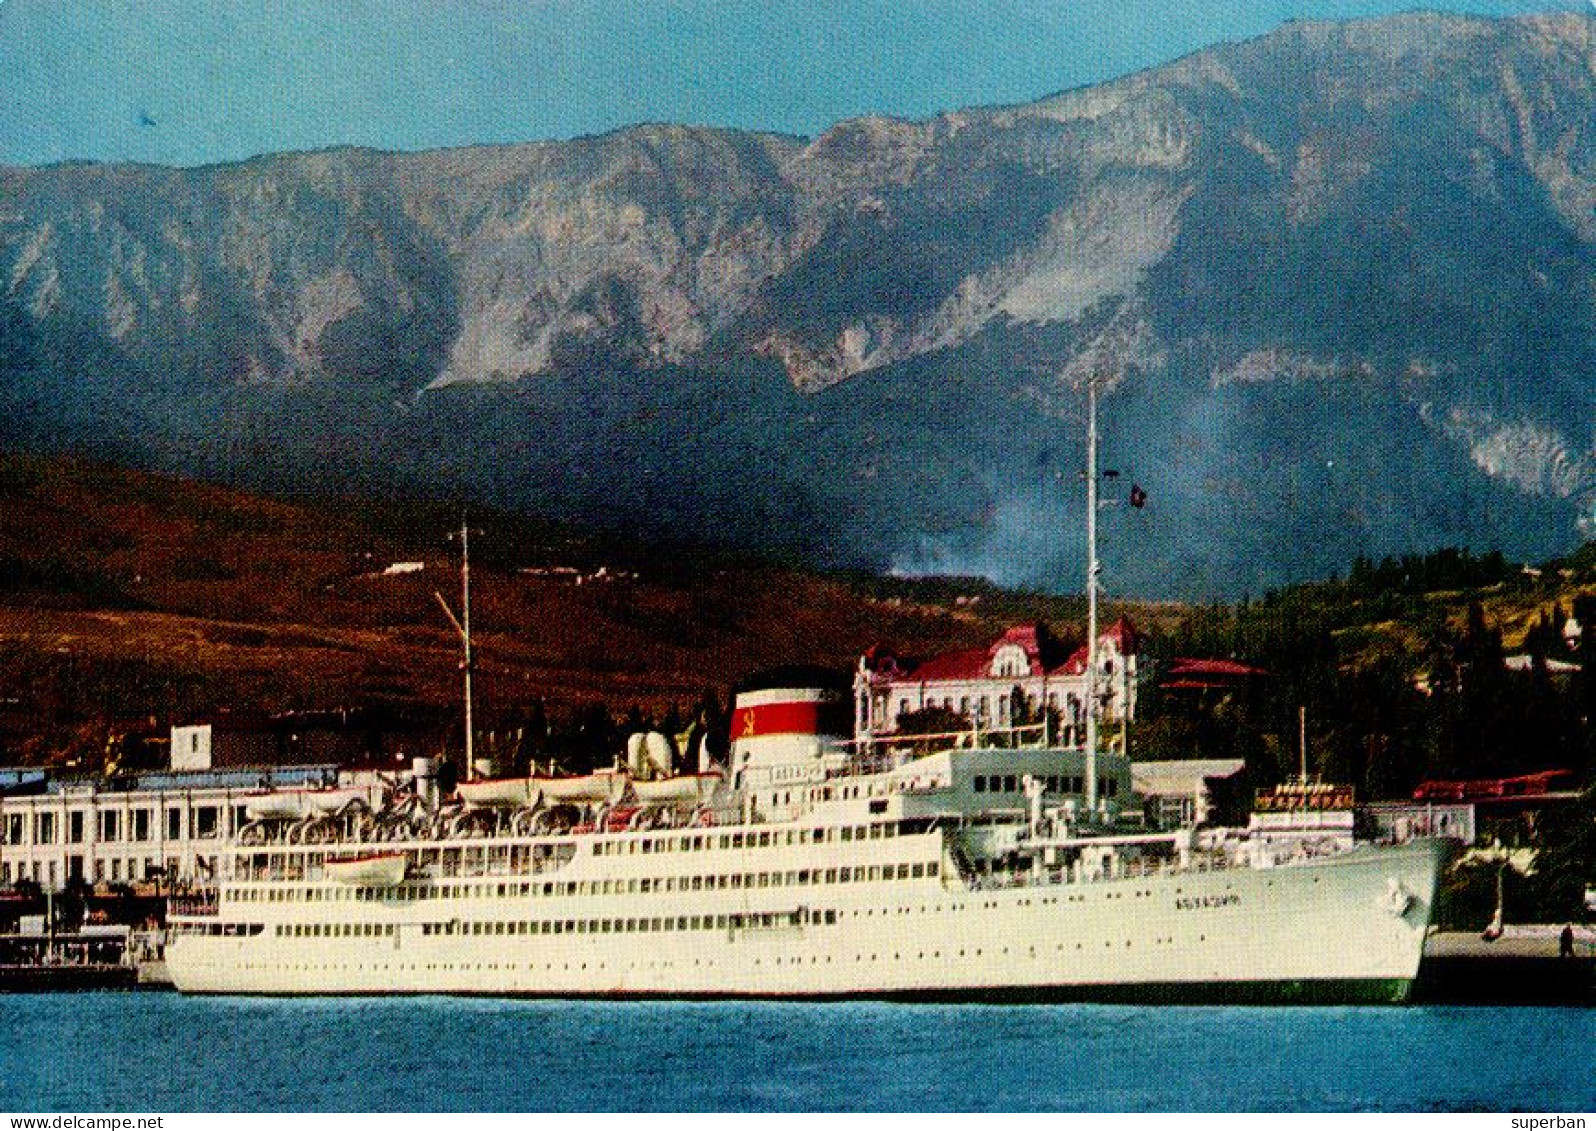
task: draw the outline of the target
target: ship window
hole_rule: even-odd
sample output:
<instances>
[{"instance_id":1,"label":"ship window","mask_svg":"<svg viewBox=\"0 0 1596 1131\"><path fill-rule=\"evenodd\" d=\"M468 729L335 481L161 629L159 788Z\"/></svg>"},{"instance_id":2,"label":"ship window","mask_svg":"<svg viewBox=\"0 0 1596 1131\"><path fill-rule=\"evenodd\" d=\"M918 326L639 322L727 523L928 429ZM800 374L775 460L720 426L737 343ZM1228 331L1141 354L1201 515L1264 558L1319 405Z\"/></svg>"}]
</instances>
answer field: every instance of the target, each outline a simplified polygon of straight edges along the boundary
<instances>
[{"instance_id":1,"label":"ship window","mask_svg":"<svg viewBox=\"0 0 1596 1131\"><path fill-rule=\"evenodd\" d=\"M922 878L924 875L924 864L917 863L912 865L910 874L911 878Z\"/></svg>"},{"instance_id":2,"label":"ship window","mask_svg":"<svg viewBox=\"0 0 1596 1131\"><path fill-rule=\"evenodd\" d=\"M973 780L973 790L978 793L986 791L986 779L985 775L976 775Z\"/></svg>"}]
</instances>

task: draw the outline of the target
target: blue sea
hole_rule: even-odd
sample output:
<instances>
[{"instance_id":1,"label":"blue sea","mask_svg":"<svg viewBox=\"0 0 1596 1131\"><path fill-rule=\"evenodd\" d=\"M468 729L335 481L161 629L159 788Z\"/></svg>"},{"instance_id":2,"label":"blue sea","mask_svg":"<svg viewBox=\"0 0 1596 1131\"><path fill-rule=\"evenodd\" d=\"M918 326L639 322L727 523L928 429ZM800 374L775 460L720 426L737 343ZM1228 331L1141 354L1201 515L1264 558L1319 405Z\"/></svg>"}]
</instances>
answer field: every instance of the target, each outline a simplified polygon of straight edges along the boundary
<instances>
[{"instance_id":1,"label":"blue sea","mask_svg":"<svg viewBox=\"0 0 1596 1131\"><path fill-rule=\"evenodd\" d=\"M1257 1008L711 1003L599 1003L430 998L356 999L194 999L166 993L10 996L0 1000L0 1110L20 1112L275 1110L984 1110L1361 1111L1596 1110L1596 1010L1572 1008Z\"/></svg>"}]
</instances>

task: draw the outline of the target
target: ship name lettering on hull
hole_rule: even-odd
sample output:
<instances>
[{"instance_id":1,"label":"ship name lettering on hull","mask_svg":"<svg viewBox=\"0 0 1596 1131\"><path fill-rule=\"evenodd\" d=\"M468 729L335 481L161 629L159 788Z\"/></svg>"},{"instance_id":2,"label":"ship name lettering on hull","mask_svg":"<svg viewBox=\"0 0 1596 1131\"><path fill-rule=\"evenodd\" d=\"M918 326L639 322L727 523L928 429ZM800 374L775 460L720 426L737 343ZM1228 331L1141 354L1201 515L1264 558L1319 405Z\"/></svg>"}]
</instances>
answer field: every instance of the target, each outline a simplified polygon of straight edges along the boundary
<instances>
[{"instance_id":1,"label":"ship name lettering on hull","mask_svg":"<svg viewBox=\"0 0 1596 1131\"><path fill-rule=\"evenodd\" d=\"M1176 898L1174 902L1177 910L1191 910L1216 908L1240 905L1240 895L1233 893L1219 895L1208 895Z\"/></svg>"}]
</instances>

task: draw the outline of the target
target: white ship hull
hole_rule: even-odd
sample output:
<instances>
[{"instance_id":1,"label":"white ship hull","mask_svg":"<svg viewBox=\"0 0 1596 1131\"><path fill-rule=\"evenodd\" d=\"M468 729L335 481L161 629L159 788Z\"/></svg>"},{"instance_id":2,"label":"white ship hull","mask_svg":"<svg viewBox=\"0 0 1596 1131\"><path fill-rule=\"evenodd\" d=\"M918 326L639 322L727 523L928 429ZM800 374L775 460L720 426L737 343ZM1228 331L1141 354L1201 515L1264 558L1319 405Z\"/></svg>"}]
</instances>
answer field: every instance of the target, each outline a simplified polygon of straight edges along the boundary
<instances>
[{"instance_id":1,"label":"white ship hull","mask_svg":"<svg viewBox=\"0 0 1596 1131\"><path fill-rule=\"evenodd\" d=\"M1315 863L975 890L942 874L871 882L642 895L548 895L535 880L525 895L495 877L452 896L413 891L318 910L320 903L224 902L214 933L178 933L167 949L168 966L178 990L199 994L467 994L553 996L1152 1000L1157 1001L1403 1001L1416 974L1446 844L1424 841L1394 848L1364 849ZM937 836L908 836L880 843L874 858L906 862L936 855ZM760 860L763 849L736 854L746 867L810 867L801 845L781 860ZM603 862L615 876L637 857Z\"/></svg>"}]
</instances>

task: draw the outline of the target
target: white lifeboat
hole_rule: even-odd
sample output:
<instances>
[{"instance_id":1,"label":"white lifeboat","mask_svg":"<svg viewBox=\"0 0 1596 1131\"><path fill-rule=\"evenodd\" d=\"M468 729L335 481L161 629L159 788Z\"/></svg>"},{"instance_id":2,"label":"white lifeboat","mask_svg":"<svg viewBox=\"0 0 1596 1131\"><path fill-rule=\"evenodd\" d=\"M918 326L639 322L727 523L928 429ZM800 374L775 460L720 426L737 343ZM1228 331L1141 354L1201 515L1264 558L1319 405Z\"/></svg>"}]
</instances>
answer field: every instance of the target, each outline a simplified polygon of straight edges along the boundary
<instances>
[{"instance_id":1,"label":"white lifeboat","mask_svg":"<svg viewBox=\"0 0 1596 1131\"><path fill-rule=\"evenodd\" d=\"M269 820L298 819L305 816L335 813L352 801L365 799L366 791L358 787L278 790L253 796L245 803L246 817L252 820Z\"/></svg>"},{"instance_id":2,"label":"white lifeboat","mask_svg":"<svg viewBox=\"0 0 1596 1131\"><path fill-rule=\"evenodd\" d=\"M403 882L407 868L407 858L402 853L383 853L328 860L324 863L325 874L331 879L347 885L372 888L391 888Z\"/></svg>"},{"instance_id":3,"label":"white lifeboat","mask_svg":"<svg viewBox=\"0 0 1596 1131\"><path fill-rule=\"evenodd\" d=\"M628 776L624 770L605 769L586 775L566 777L531 777L484 779L458 782L456 788L461 798L471 805L509 807L532 806L542 799L555 803L614 803L624 795Z\"/></svg>"},{"instance_id":4,"label":"white lifeboat","mask_svg":"<svg viewBox=\"0 0 1596 1131\"><path fill-rule=\"evenodd\" d=\"M530 779L531 784L542 791L543 795L555 802L575 802L614 803L624 794L628 778L624 771L600 770L588 775L560 778L538 778Z\"/></svg>"},{"instance_id":5,"label":"white lifeboat","mask_svg":"<svg viewBox=\"0 0 1596 1131\"><path fill-rule=\"evenodd\" d=\"M354 801L366 799L366 791L358 787L345 787L304 791L304 798L310 810L317 813L328 814L335 813Z\"/></svg>"},{"instance_id":6,"label":"white lifeboat","mask_svg":"<svg viewBox=\"0 0 1596 1131\"><path fill-rule=\"evenodd\" d=\"M247 801L245 807L246 817L251 820L298 819L303 813L303 802L296 791L284 791L256 796Z\"/></svg>"},{"instance_id":7,"label":"white lifeboat","mask_svg":"<svg viewBox=\"0 0 1596 1131\"><path fill-rule=\"evenodd\" d=\"M470 805L482 807L517 807L534 805L539 799L542 792L537 778L509 778L485 779L458 782L457 789L460 797Z\"/></svg>"}]
</instances>

